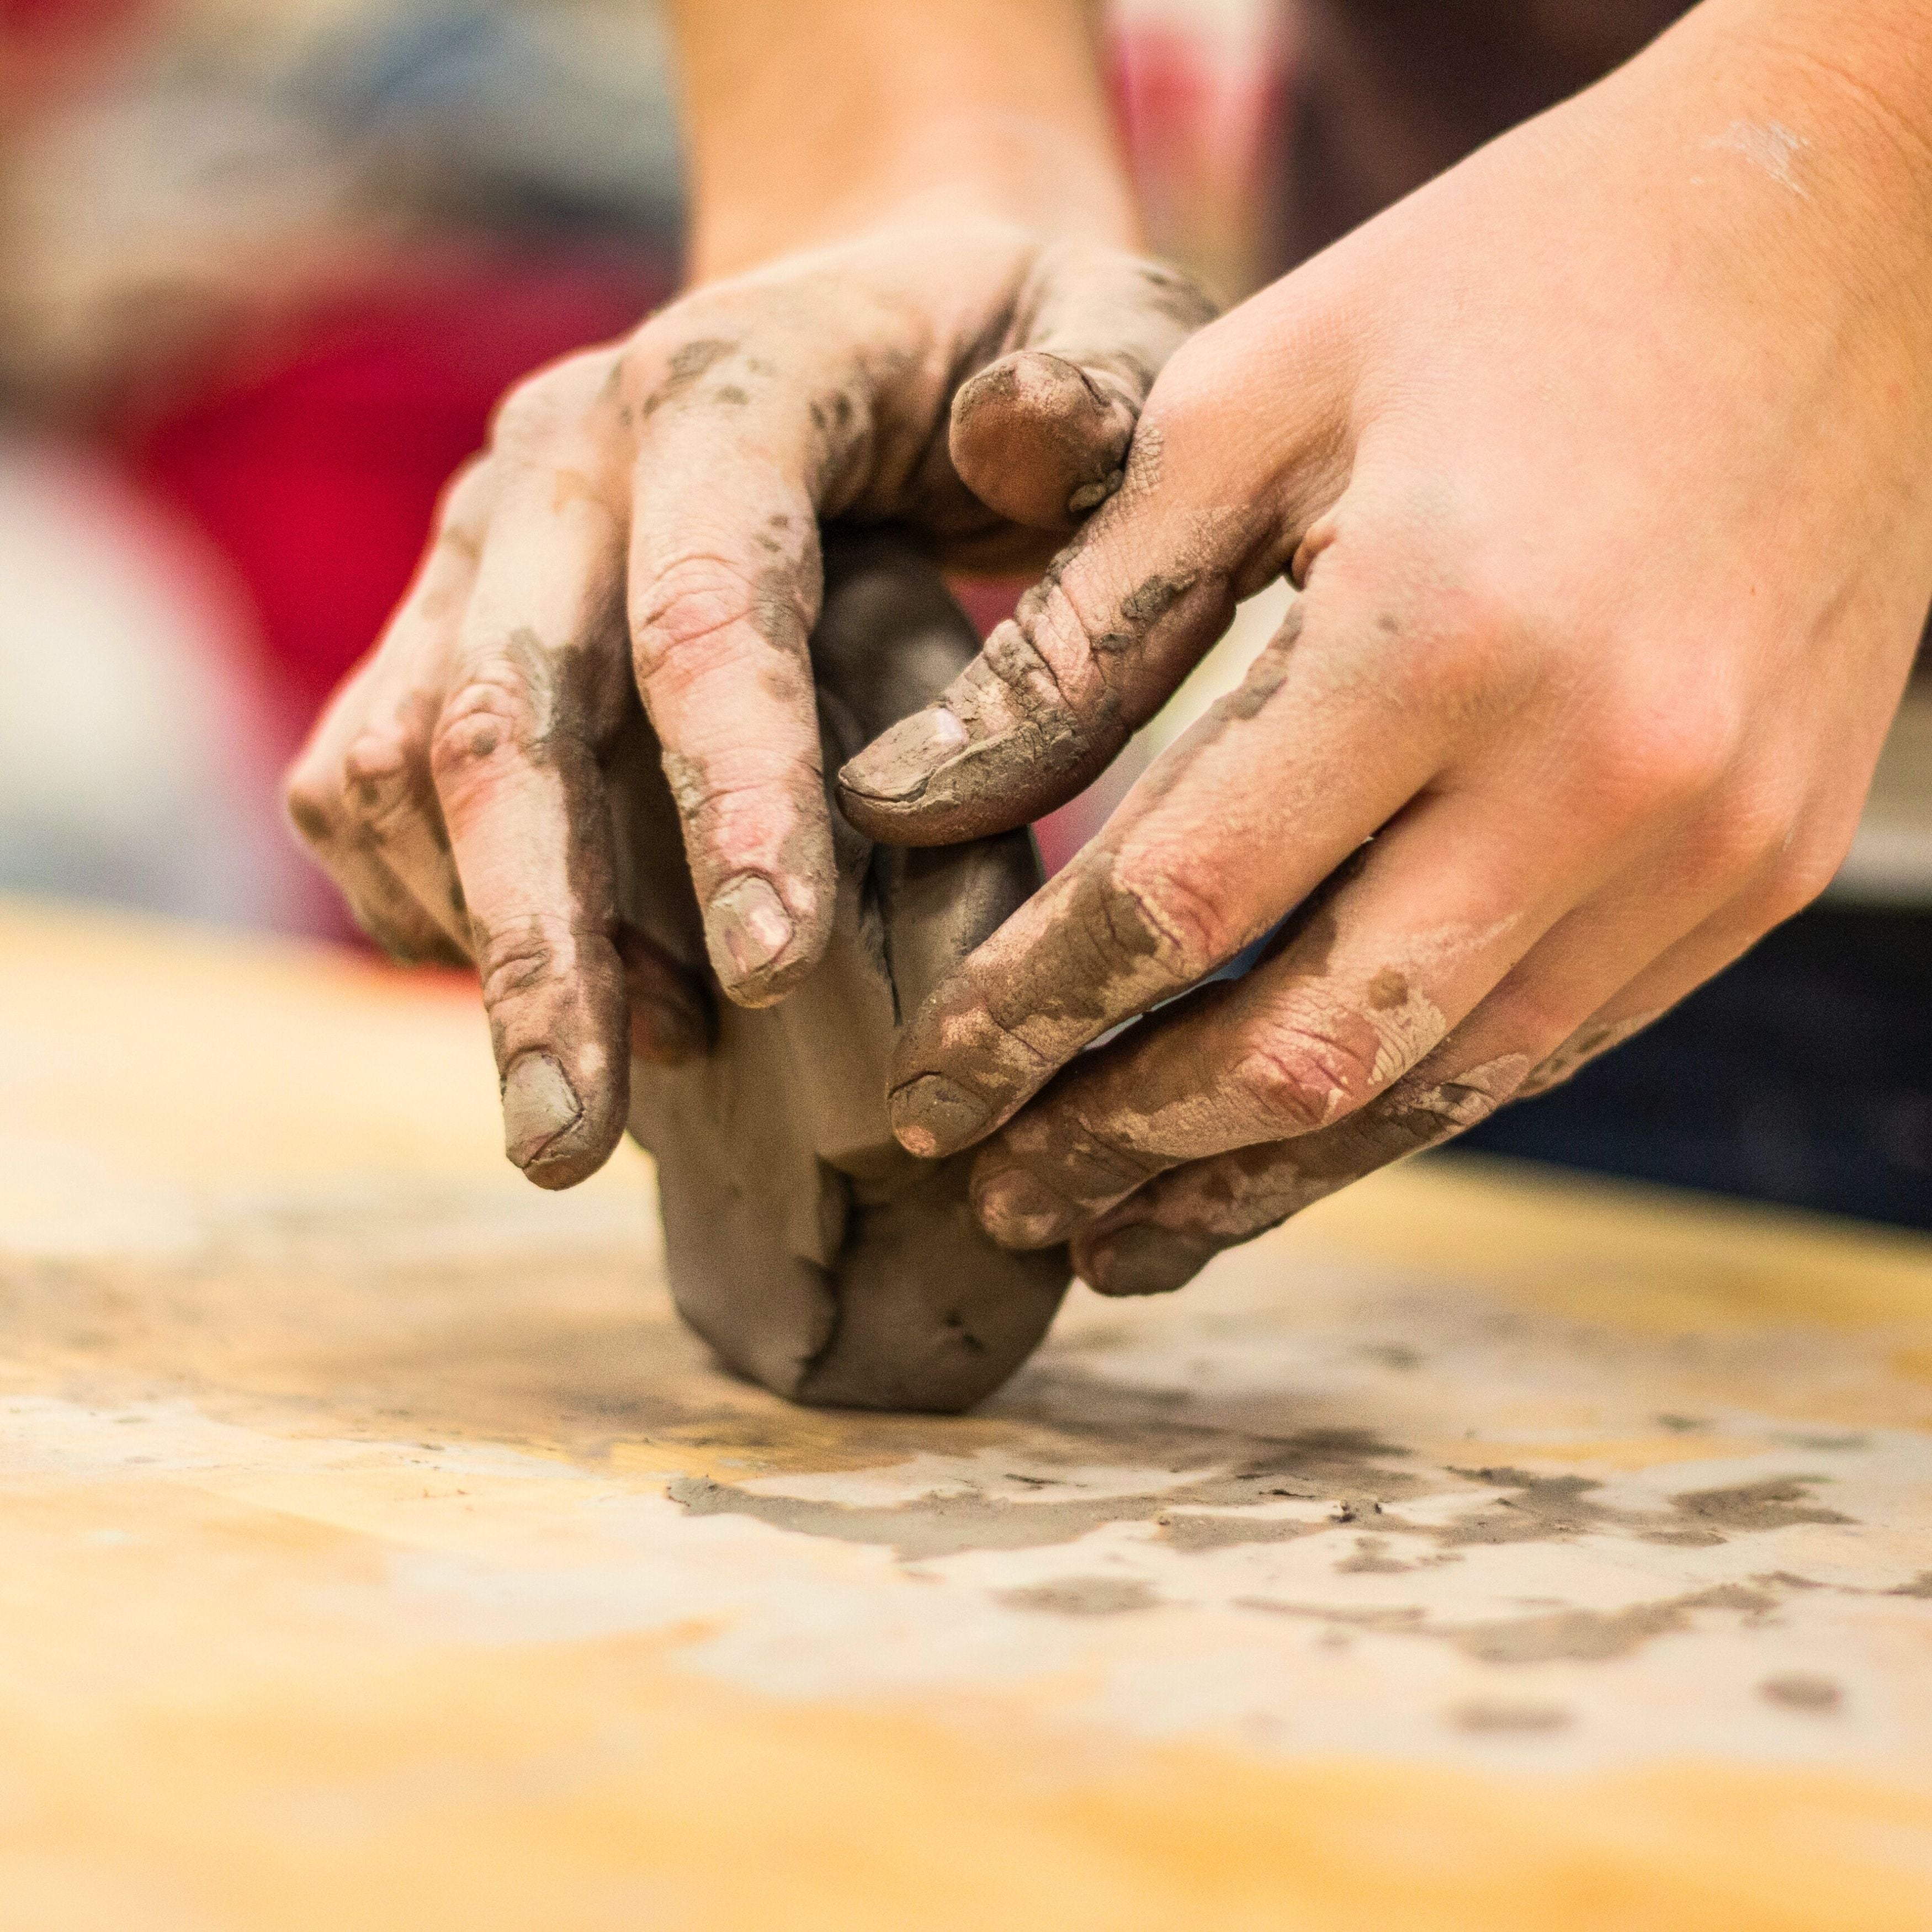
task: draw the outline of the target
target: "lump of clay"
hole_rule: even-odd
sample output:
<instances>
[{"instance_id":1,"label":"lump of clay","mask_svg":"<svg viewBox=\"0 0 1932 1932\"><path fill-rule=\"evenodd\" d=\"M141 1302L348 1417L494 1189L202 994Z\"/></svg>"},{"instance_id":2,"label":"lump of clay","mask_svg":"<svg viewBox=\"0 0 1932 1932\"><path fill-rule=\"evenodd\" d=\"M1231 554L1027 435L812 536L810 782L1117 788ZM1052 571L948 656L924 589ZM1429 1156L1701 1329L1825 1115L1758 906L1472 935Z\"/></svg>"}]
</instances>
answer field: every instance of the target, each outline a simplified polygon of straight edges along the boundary
<instances>
[{"instance_id":1,"label":"lump of clay","mask_svg":"<svg viewBox=\"0 0 1932 1932\"><path fill-rule=\"evenodd\" d=\"M646 728L611 772L622 917L710 986L718 1028L710 1054L676 1066L634 1060L630 1131L656 1160L670 1286L681 1315L729 1364L778 1394L806 1403L944 1412L967 1408L1004 1382L1044 1335L1070 1279L1065 1250L1008 1253L983 1234L968 1205L970 1153L937 1162L915 1159L893 1142L886 1110L887 1065L899 1022L1040 883L1038 857L1025 831L949 848L909 850L872 845L832 812L838 875L835 934L821 966L778 1006L748 1011L724 1000L710 978L672 801ZM828 776L881 730L932 700L975 652L976 637L932 568L887 537L827 535L824 614L811 644Z\"/></svg>"}]
</instances>

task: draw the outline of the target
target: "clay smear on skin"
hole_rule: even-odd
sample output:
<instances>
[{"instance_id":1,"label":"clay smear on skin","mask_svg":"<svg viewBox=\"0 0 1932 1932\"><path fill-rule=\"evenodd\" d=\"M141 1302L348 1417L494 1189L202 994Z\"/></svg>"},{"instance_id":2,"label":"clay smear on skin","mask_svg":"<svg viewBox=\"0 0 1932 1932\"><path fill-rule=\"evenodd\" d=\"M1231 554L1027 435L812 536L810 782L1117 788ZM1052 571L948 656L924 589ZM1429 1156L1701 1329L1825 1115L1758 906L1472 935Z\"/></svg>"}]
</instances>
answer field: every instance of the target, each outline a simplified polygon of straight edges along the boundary
<instances>
[{"instance_id":1,"label":"clay smear on skin","mask_svg":"<svg viewBox=\"0 0 1932 1932\"><path fill-rule=\"evenodd\" d=\"M1366 1174L1447 1141L1486 1119L1517 1093L1528 1064L1527 1055L1506 1053L1448 1078L1424 1064L1354 1114L1330 1128L1294 1140L1250 1146L1174 1170L1096 1226L1094 1237L1103 1243L1115 1234L1166 1235L1187 1245L1188 1275L1177 1274L1166 1286L1178 1288L1219 1250L1264 1232Z\"/></svg>"},{"instance_id":2,"label":"clay smear on skin","mask_svg":"<svg viewBox=\"0 0 1932 1932\"><path fill-rule=\"evenodd\" d=\"M1253 1133L1252 1106L1238 1095L1223 1093L1211 1065L1202 1065L1195 1090L1150 1107L1121 1099L1085 1100L1076 1094L1009 1136L1006 1144L1023 1167L1040 1173L1056 1190L1092 1211L1107 1208L1170 1160L1210 1155ZM1425 997L1411 990L1400 976L1386 970L1375 976L1358 1003L1340 998L1324 985L1296 991L1297 1011L1288 1028L1302 1037L1346 1040L1366 1023L1373 1040L1373 1078L1381 1085L1394 1071L1431 1051L1444 1029L1442 1015ZM1120 1095L1135 1052L1130 1037L1102 1093ZM1332 1121L1358 1098L1338 1084L1321 1098L1325 1118ZM1334 1009L1322 1021L1310 1022L1304 1001L1306 992ZM1184 1045L1189 1022L1183 1019L1175 1045Z\"/></svg>"},{"instance_id":3,"label":"clay smear on skin","mask_svg":"<svg viewBox=\"0 0 1932 1932\"><path fill-rule=\"evenodd\" d=\"M1062 587L1065 574L1082 561L1105 555L1112 520L1132 512L1158 488L1162 440L1157 424L1138 430L1120 483L1077 544L1062 552L988 640L981 656L933 706L886 734L848 768L845 782L859 800L921 808L921 817L938 826L958 813L964 825L988 802L1005 800L1042 809L1090 777L1165 698L1145 668L1186 646L1193 657L1220 633L1232 609L1226 574L1202 561L1223 550L1225 516L1204 515L1172 563L1140 578L1112 606L1112 615L1090 631ZM1108 666L1124 658L1135 660L1137 675L1128 679Z\"/></svg>"},{"instance_id":4,"label":"clay smear on skin","mask_svg":"<svg viewBox=\"0 0 1932 1932\"><path fill-rule=\"evenodd\" d=\"M1810 198L1794 164L1810 144L1806 139L1780 122L1758 123L1742 119L1733 121L1721 134L1708 138L1703 145L1708 151L1736 154L1781 188L1802 200Z\"/></svg>"},{"instance_id":5,"label":"clay smear on skin","mask_svg":"<svg viewBox=\"0 0 1932 1932\"><path fill-rule=\"evenodd\" d=\"M899 1054L901 1131L913 1130L921 1101L914 1089L938 1066L958 1066L996 1118L1037 1090L1052 1072L1114 1025L1187 988L1214 964L1189 958L1178 938L1159 923L1157 911L1119 881L1120 845L1132 839L1144 816L1159 808L1162 790L1142 784L1106 838L1048 885L1019 920L988 944L916 1025ZM1154 598L1166 611L1198 586L1162 577ZM1222 710L1214 730L1246 722L1259 706ZM910 770L919 761L908 747L890 748L889 740L874 748ZM1004 760L995 758L974 778L994 788ZM1204 744L1197 732L1180 749L1183 760L1199 755ZM1412 1012L1383 1023L1395 1031L1426 1017ZM1153 776L1179 768L1172 752ZM945 1143L952 1139L936 1119L928 1124ZM968 675L991 681L982 662Z\"/></svg>"},{"instance_id":6,"label":"clay smear on skin","mask_svg":"<svg viewBox=\"0 0 1932 1932\"><path fill-rule=\"evenodd\" d=\"M1331 974L1298 984L1283 1001L1283 1028L1319 1037L1346 1040L1365 1034L1370 1090L1379 1093L1420 1064L1441 1044L1448 1030L1446 1016L1423 987L1450 980L1465 963L1490 950L1514 921L1511 917L1480 928L1458 922L1406 934L1402 951L1357 985L1349 987ZM1332 1124L1364 1098L1338 1084L1324 1096L1325 1121Z\"/></svg>"},{"instance_id":7,"label":"clay smear on skin","mask_svg":"<svg viewBox=\"0 0 1932 1932\"><path fill-rule=\"evenodd\" d=\"M472 912L470 924L503 1088L506 1149L526 1172L555 1166L555 1178L576 1178L579 1164L598 1160L626 1097L623 976L611 940L616 919L606 800L590 744L596 722L584 688L589 662L580 654L551 652L527 626L514 632L505 646L525 706L513 754L553 782L564 830L562 904L550 898L559 881L540 878L524 881L524 902L556 904L555 916L531 915L494 928ZM500 721L480 715L461 748L465 764L480 770L505 750ZM488 896L500 903L507 896L499 889Z\"/></svg>"},{"instance_id":8,"label":"clay smear on skin","mask_svg":"<svg viewBox=\"0 0 1932 1932\"><path fill-rule=\"evenodd\" d=\"M1284 1002L1283 1027L1317 1038L1349 1040L1367 1029L1365 1059L1372 1089L1383 1088L1433 1051L1448 1030L1444 1016L1424 988L1450 980L1465 962L1492 948L1514 922L1514 915L1480 927L1456 922L1406 934L1401 953L1380 962L1359 987L1344 992L1319 964ZM1149 932L1152 944L1108 974L1084 1004L1098 1025L1068 1040L1022 1033L1029 1045L1054 1059L1096 1037L1106 1024L1138 1012L1186 983L1186 974L1176 970L1177 946L1166 934L1155 933L1148 910L1116 885L1111 890L1106 925L1118 932L1122 913L1132 912L1133 925ZM1194 759L1222 733L1249 725L1282 684L1292 633L1264 654L1261 676L1220 706L1183 756ZM1360 1097L1337 1085L1322 1097L1327 1119L1333 1120ZM1100 888L1072 881L1064 890L1067 914L1100 896ZM1116 838L1131 842L1140 818L1159 806L1159 791L1137 813L1130 804L1127 823ZM1029 1024L1028 1015L998 1015L1004 1030L1020 1031ZM1061 975L1038 975L1057 987Z\"/></svg>"},{"instance_id":9,"label":"clay smear on skin","mask_svg":"<svg viewBox=\"0 0 1932 1932\"><path fill-rule=\"evenodd\" d=\"M707 944L714 968L734 996L760 1004L781 993L808 967L812 940L832 895L833 880L818 745L810 742L785 776L753 788L732 782L721 770L742 748L727 730L714 742L694 746L689 730L677 749L662 729L664 770L684 826L687 856L705 915ZM773 653L759 680L776 708L810 718L816 704L807 644L809 622L823 596L821 560L814 538L797 542L795 518L782 511L764 515L754 540L770 560L753 578L742 617ZM734 351L733 344L691 344L674 359L670 383L690 384ZM718 356L689 358L688 378L679 370L688 350L718 350ZM647 708L658 713L663 704L650 704L656 676L646 686ZM648 610L639 614L640 628L650 630L656 617Z\"/></svg>"}]
</instances>

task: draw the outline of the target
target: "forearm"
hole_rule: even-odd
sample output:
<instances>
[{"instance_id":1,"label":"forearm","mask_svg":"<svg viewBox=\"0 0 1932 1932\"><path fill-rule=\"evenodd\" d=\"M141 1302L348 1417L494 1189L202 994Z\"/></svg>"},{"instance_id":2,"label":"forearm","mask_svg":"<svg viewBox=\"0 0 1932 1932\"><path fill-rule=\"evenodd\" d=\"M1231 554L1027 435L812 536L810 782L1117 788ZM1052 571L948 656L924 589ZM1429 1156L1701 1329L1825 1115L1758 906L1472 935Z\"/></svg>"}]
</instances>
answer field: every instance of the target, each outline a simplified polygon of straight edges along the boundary
<instances>
[{"instance_id":1,"label":"forearm","mask_svg":"<svg viewBox=\"0 0 1932 1932\"><path fill-rule=\"evenodd\" d=\"M1774 57L1781 52L1800 62L1821 80L1834 83L1848 104L1856 100L1886 124L1884 136L1908 149L1905 157L1922 175L1932 166L1932 15L1919 0L1860 0L1858 6L1847 8L1834 0L1706 0L1700 11L1712 15L1744 40Z\"/></svg>"},{"instance_id":2,"label":"forearm","mask_svg":"<svg viewBox=\"0 0 1932 1932\"><path fill-rule=\"evenodd\" d=\"M892 221L938 216L998 218L1093 242L1132 242L1132 206L1107 110L1090 0L671 0L682 75L692 190L691 272L697 281L735 272L776 254Z\"/></svg>"}]
</instances>

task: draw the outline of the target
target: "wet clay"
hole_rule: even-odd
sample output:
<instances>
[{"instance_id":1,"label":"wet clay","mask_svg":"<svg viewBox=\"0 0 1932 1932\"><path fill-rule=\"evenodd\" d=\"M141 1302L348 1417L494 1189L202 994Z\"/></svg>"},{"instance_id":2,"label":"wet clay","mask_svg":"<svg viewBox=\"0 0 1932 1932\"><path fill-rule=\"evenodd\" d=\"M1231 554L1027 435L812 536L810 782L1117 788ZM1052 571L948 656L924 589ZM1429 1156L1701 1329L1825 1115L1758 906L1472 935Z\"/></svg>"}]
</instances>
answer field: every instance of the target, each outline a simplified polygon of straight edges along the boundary
<instances>
[{"instance_id":1,"label":"wet clay","mask_svg":"<svg viewBox=\"0 0 1932 1932\"><path fill-rule=\"evenodd\" d=\"M748 1010L722 998L708 964L671 794L655 740L640 722L609 772L622 919L710 990L718 1024L711 1052L675 1066L633 1058L629 1128L656 1160L670 1286L679 1312L730 1366L780 1394L808 1403L948 1412L969 1407L1004 1382L1042 1338L1070 1280L1066 1250L1010 1254L982 1233L968 1205L970 1155L922 1161L894 1142L886 1112L887 1070L902 1018L1031 893L1042 878L1030 835L1023 830L951 848L911 851L873 845L832 812L838 882L832 938L821 964L782 1004ZM933 568L889 537L827 533L824 612L810 643L828 772L890 724L928 703L975 654L976 639Z\"/></svg>"}]
</instances>

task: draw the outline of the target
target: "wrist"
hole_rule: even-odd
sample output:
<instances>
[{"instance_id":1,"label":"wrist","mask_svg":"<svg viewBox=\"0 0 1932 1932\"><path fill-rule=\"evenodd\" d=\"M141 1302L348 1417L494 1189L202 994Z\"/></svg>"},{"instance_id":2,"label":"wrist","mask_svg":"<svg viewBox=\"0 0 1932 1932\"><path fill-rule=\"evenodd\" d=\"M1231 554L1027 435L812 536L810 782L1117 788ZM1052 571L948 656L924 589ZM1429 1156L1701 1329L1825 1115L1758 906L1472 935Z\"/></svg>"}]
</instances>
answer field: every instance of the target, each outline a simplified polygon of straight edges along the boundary
<instances>
[{"instance_id":1,"label":"wrist","mask_svg":"<svg viewBox=\"0 0 1932 1932\"><path fill-rule=\"evenodd\" d=\"M1104 90L1090 0L673 0L684 99L691 190L689 267L696 280L746 270L777 255L888 226L944 220L992 220L1052 235L1131 243L1136 233L1132 206Z\"/></svg>"},{"instance_id":2,"label":"wrist","mask_svg":"<svg viewBox=\"0 0 1932 1932\"><path fill-rule=\"evenodd\" d=\"M1750 57L1780 74L1821 109L1842 121L1855 150L1874 140L1891 150L1888 160L1912 179L1922 194L1932 195L1932 16L1921 0L1864 0L1849 8L1833 0L1705 0L1704 8L1720 32L1731 34Z\"/></svg>"},{"instance_id":3,"label":"wrist","mask_svg":"<svg viewBox=\"0 0 1932 1932\"><path fill-rule=\"evenodd\" d=\"M1612 131L1650 152L1650 194L1675 202L1708 242L1706 272L1756 288L1766 313L1784 314L1787 328L1811 324L1835 337L1849 368L1870 356L1912 361L1915 392L1932 375L1932 19L1919 0L1877 0L1847 10L1831 0L1707 0L1605 87L1610 94L1648 92L1649 110Z\"/></svg>"},{"instance_id":4,"label":"wrist","mask_svg":"<svg viewBox=\"0 0 1932 1932\"><path fill-rule=\"evenodd\" d=\"M1124 170L1106 131L1071 126L1015 109L988 106L941 111L908 123L876 124L816 154L802 154L782 186L769 176L749 180L736 165L719 166L692 198L688 252L688 278L698 284L746 271L774 257L871 233L994 223L1045 236L1134 248L1139 242L1137 215Z\"/></svg>"}]
</instances>

